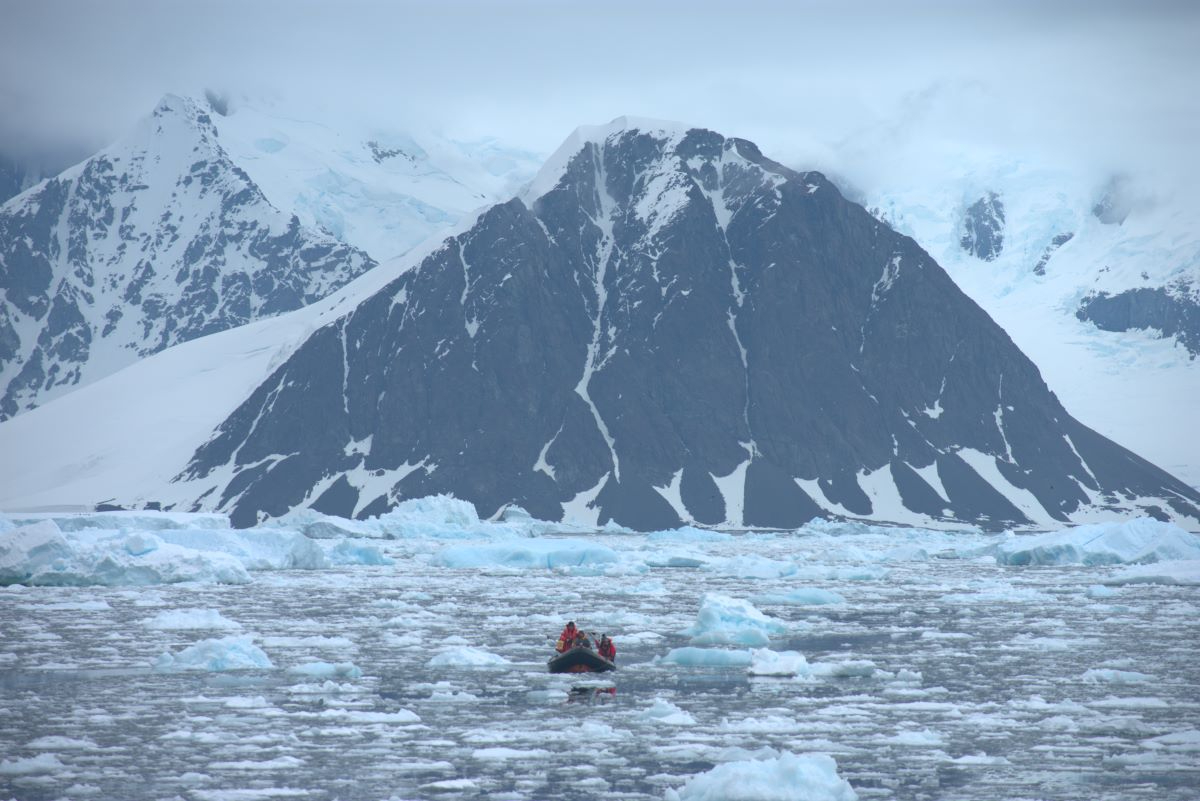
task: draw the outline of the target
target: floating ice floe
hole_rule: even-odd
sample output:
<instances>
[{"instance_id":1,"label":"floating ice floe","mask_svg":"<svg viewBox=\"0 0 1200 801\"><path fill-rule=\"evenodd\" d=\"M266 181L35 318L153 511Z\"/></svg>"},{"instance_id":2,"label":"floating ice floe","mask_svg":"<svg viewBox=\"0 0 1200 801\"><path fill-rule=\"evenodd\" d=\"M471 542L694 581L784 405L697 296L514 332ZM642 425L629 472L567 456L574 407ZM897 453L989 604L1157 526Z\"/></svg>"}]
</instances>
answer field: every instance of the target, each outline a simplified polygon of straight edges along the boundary
<instances>
[{"instance_id":1,"label":"floating ice floe","mask_svg":"<svg viewBox=\"0 0 1200 801\"><path fill-rule=\"evenodd\" d=\"M1084 672L1081 677L1082 681L1092 683L1112 683L1119 684L1144 683L1152 681L1153 677L1148 674L1138 672L1104 668L1093 668Z\"/></svg>"},{"instance_id":2,"label":"floating ice floe","mask_svg":"<svg viewBox=\"0 0 1200 801\"><path fill-rule=\"evenodd\" d=\"M67 768L54 754L44 753L33 757L0 761L0 776L25 776L46 773L59 773Z\"/></svg>"},{"instance_id":3,"label":"floating ice floe","mask_svg":"<svg viewBox=\"0 0 1200 801\"><path fill-rule=\"evenodd\" d=\"M165 653L159 657L154 666L157 670L190 670L221 671L259 669L270 669L274 667L267 654L258 647L250 636L233 636L224 638L204 640L187 647L178 653Z\"/></svg>"},{"instance_id":4,"label":"floating ice floe","mask_svg":"<svg viewBox=\"0 0 1200 801\"><path fill-rule=\"evenodd\" d=\"M764 614L747 601L715 593L704 595L695 625L682 632L691 636L692 645L739 645L753 647L762 647L768 644L771 634L783 634L787 629L785 624Z\"/></svg>"},{"instance_id":5,"label":"floating ice floe","mask_svg":"<svg viewBox=\"0 0 1200 801\"><path fill-rule=\"evenodd\" d=\"M734 650L714 648L684 647L670 650L660 661L666 664L672 664L688 667L745 667L750 665L752 660L751 652L747 650Z\"/></svg>"},{"instance_id":6,"label":"floating ice floe","mask_svg":"<svg viewBox=\"0 0 1200 801\"><path fill-rule=\"evenodd\" d=\"M580 568L610 565L619 561L619 556L610 548L583 540L559 539L528 539L513 542L447 546L433 556L432 564L454 568L483 568L496 567L530 569Z\"/></svg>"},{"instance_id":7,"label":"floating ice floe","mask_svg":"<svg viewBox=\"0 0 1200 801\"><path fill-rule=\"evenodd\" d=\"M646 539L651 542L665 541L680 542L695 542L708 543L733 541L733 536L727 533L696 528L691 526L685 526L678 529L651 532L646 535Z\"/></svg>"},{"instance_id":8,"label":"floating ice floe","mask_svg":"<svg viewBox=\"0 0 1200 801\"><path fill-rule=\"evenodd\" d=\"M464 646L450 649L438 654L428 661L428 666L433 667L480 668L491 668L502 667L510 664L507 659L482 649Z\"/></svg>"},{"instance_id":9,"label":"floating ice floe","mask_svg":"<svg viewBox=\"0 0 1200 801\"><path fill-rule=\"evenodd\" d=\"M758 595L752 598L754 603L766 605L819 605L842 604L846 603L846 599L838 593L817 588L799 588L783 593L775 593Z\"/></svg>"},{"instance_id":10,"label":"floating ice floe","mask_svg":"<svg viewBox=\"0 0 1200 801\"><path fill-rule=\"evenodd\" d=\"M655 700L654 705L638 714L638 718L641 722L659 725L678 726L689 726L697 724L695 718L689 713L668 701L660 698Z\"/></svg>"},{"instance_id":11,"label":"floating ice floe","mask_svg":"<svg viewBox=\"0 0 1200 801\"><path fill-rule=\"evenodd\" d=\"M848 782L838 775L836 760L825 754L797 754L786 752L776 758L729 762L693 777L680 790L668 789L665 796L668 801L857 801L858 796Z\"/></svg>"},{"instance_id":12,"label":"floating ice floe","mask_svg":"<svg viewBox=\"0 0 1200 801\"><path fill-rule=\"evenodd\" d=\"M329 663L316 661L300 664L289 668L288 673L312 678L329 680L336 679L359 679L364 674L359 667L350 662Z\"/></svg>"},{"instance_id":13,"label":"floating ice floe","mask_svg":"<svg viewBox=\"0 0 1200 801\"><path fill-rule=\"evenodd\" d=\"M1128 567L1103 580L1104 585L1154 584L1194 586L1200 585L1200 559L1191 559L1147 565L1141 565Z\"/></svg>"},{"instance_id":14,"label":"floating ice floe","mask_svg":"<svg viewBox=\"0 0 1200 801\"><path fill-rule=\"evenodd\" d=\"M1174 525L1147 518L1138 518L1125 522L1084 525L1066 530L1037 535L1012 535L995 546L995 557L999 563L1013 565L1056 565L1077 564L1092 565L1166 562L1180 560L1200 560L1200 536L1187 532Z\"/></svg>"},{"instance_id":15,"label":"floating ice floe","mask_svg":"<svg viewBox=\"0 0 1200 801\"><path fill-rule=\"evenodd\" d=\"M944 745L944 739L941 735L926 728L922 730L902 730L883 741L895 745L919 747L935 747Z\"/></svg>"},{"instance_id":16,"label":"floating ice floe","mask_svg":"<svg viewBox=\"0 0 1200 801\"><path fill-rule=\"evenodd\" d=\"M796 564L789 560L777 560L755 555L741 555L720 560L712 564L712 569L726 575L738 578L775 579L796 575L798 569Z\"/></svg>"},{"instance_id":17,"label":"floating ice floe","mask_svg":"<svg viewBox=\"0 0 1200 801\"><path fill-rule=\"evenodd\" d=\"M163 630L223 629L241 629L240 624L223 616L217 609L180 609L165 611L160 613L146 622L147 628Z\"/></svg>"},{"instance_id":18,"label":"floating ice floe","mask_svg":"<svg viewBox=\"0 0 1200 801\"><path fill-rule=\"evenodd\" d=\"M751 663L747 672L753 676L793 677L801 679L818 678L868 678L874 676L879 672L881 676L888 678L895 678L891 674L879 671L874 662L867 660L846 660L834 662L823 662L809 663L802 653L794 651L777 652L765 648L753 650Z\"/></svg>"},{"instance_id":19,"label":"floating ice floe","mask_svg":"<svg viewBox=\"0 0 1200 801\"><path fill-rule=\"evenodd\" d=\"M795 651L778 652L767 649L756 649L752 654L751 663L747 672L753 676L769 676L806 677L812 675L812 669L804 655Z\"/></svg>"}]
</instances>

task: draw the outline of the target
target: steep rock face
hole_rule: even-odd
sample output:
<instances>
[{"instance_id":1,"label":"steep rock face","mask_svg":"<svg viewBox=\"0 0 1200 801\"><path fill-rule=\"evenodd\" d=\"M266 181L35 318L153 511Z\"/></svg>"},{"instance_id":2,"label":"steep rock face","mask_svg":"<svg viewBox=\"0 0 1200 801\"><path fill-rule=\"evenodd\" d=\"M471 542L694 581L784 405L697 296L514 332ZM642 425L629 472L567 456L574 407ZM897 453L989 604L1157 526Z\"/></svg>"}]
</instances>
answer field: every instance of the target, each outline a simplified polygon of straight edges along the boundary
<instances>
[{"instance_id":1,"label":"steep rock face","mask_svg":"<svg viewBox=\"0 0 1200 801\"><path fill-rule=\"evenodd\" d=\"M94 379L173 344L305 305L328 294L375 264L369 257L323 233L303 228L295 217L270 206L251 179L225 156L209 114L193 100L168 96L130 137L72 169L29 190L0 207L0 283L6 289L0 304L0 420L36 405L74 385Z\"/></svg>"},{"instance_id":2,"label":"steep rock face","mask_svg":"<svg viewBox=\"0 0 1200 801\"><path fill-rule=\"evenodd\" d=\"M1004 203L996 193L990 191L966 209L963 219L960 245L964 251L986 261L994 261L1003 250L1005 215Z\"/></svg>"},{"instance_id":3,"label":"steep rock face","mask_svg":"<svg viewBox=\"0 0 1200 801\"><path fill-rule=\"evenodd\" d=\"M1059 249L1074 237L1074 232L1063 232L1065 233L1056 234L1046 246L1034 268L1033 272L1040 277L1046 275L1046 267L1050 260Z\"/></svg>"},{"instance_id":4,"label":"steep rock face","mask_svg":"<svg viewBox=\"0 0 1200 801\"><path fill-rule=\"evenodd\" d=\"M228 509L241 525L303 505L346 516L379 514L402 499L446 491L473 502L484 516L513 501L541 517L655 528L680 522L787 527L827 513L895 520L944 519L994 524L1065 521L1074 513L1152 496L1179 515L1196 515L1197 492L1074 421L1045 386L1036 368L922 249L847 200L821 174L794 172L764 157L753 144L708 131L620 121L600 129L581 129L552 159L522 197L489 209L469 228L336 322L315 331L200 448L178 481L192 488L196 507Z\"/></svg>"},{"instance_id":5,"label":"steep rock face","mask_svg":"<svg viewBox=\"0 0 1200 801\"><path fill-rule=\"evenodd\" d=\"M1080 303L1075 316L1092 323L1103 330L1116 331L1128 331L1134 329L1156 330L1162 337L1174 337L1194 359L1200 351L1200 290L1184 280L1165 287L1143 287L1112 294L1102 292L1088 295Z\"/></svg>"}]
</instances>

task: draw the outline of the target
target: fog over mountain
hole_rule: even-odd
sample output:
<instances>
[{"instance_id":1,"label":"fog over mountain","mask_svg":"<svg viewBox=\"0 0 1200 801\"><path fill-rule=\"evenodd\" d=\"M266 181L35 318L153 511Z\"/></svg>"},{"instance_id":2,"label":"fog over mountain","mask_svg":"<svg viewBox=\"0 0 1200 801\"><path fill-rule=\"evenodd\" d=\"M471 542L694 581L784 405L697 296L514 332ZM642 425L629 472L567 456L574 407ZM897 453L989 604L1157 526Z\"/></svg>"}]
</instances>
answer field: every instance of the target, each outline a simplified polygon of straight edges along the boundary
<instances>
[{"instance_id":1,"label":"fog over mountain","mask_svg":"<svg viewBox=\"0 0 1200 801\"><path fill-rule=\"evenodd\" d=\"M870 186L953 166L944 156L955 143L1019 153L1101 173L1196 173L1189 149L1200 133L1200 106L1194 93L1200 62L1192 42L1200 11L1190 3L953 3L757 4L753 13L737 13L712 0L647 9L626 1L600 9L560 3L409 2L402 5L216 2L197 6L125 1L100 5L52 1L5 5L0 42L0 153L26 158L83 157L116 139L166 92L200 94L207 87L230 103L263 95L399 128L417 120L465 137L492 135L547 153L576 125L628 113L698 122L751 139L785 160Z\"/></svg>"}]
</instances>

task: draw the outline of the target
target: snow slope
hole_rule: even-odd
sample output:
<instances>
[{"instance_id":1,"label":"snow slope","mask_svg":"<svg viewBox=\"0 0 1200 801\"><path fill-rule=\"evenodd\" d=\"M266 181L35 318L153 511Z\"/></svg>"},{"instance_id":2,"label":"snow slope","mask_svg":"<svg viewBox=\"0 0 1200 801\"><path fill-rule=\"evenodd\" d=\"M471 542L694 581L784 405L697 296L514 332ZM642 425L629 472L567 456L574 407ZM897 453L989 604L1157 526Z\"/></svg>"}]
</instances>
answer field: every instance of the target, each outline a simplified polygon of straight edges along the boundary
<instances>
[{"instance_id":1,"label":"snow slope","mask_svg":"<svg viewBox=\"0 0 1200 801\"><path fill-rule=\"evenodd\" d=\"M1155 196L1124 180L1107 186L1086 175L996 156L957 152L947 158L963 165L960 179L947 183L917 183L871 192L859 199L876 215L923 246L966 293L989 313L1039 368L1050 387L1077 419L1191 484L1200 486L1200 427L1195 424L1195 400L1200 394L1200 365L1178 336L1165 336L1156 328L1107 331L1075 316L1083 300L1096 292L1114 295L1141 288L1178 293L1180 284L1200 287L1200 230L1185 198ZM979 225L967 211L994 192L1003 205L1001 249L990 261L967 251L963 242ZM1100 214L1113 222L1105 225L1093 210L1107 200L1128 216Z\"/></svg>"},{"instance_id":2,"label":"snow slope","mask_svg":"<svg viewBox=\"0 0 1200 801\"><path fill-rule=\"evenodd\" d=\"M196 448L253 390L257 385L317 328L354 308L358 301L370 295L416 263L439 243L430 240L404 257L379 266L322 301L298 310L184 343L155 354L61 398L0 423L0 493L0 509L12 512L47 510L84 510L114 498L128 505L148 500L169 501L167 482L181 471ZM469 226L475 218L469 216L462 224Z\"/></svg>"},{"instance_id":3,"label":"snow slope","mask_svg":"<svg viewBox=\"0 0 1200 801\"><path fill-rule=\"evenodd\" d=\"M542 160L537 154L504 145L492 138L464 143L433 132L378 130L342 119L326 123L310 113L289 110L261 100L236 103L225 116L214 117L223 144L233 160L249 174L274 205L297 215L303 224L324 231L382 261L399 255L476 208L507 197L536 171Z\"/></svg>"}]
</instances>

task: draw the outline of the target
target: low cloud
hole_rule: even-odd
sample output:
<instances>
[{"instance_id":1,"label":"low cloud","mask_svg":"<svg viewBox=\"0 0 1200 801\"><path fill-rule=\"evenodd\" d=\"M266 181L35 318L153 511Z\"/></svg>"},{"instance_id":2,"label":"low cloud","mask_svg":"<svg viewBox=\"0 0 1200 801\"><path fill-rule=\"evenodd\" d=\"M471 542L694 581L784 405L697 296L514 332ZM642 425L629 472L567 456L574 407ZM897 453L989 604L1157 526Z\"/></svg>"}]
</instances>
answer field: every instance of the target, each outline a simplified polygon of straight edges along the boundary
<instances>
[{"instance_id":1,"label":"low cloud","mask_svg":"<svg viewBox=\"0 0 1200 801\"><path fill-rule=\"evenodd\" d=\"M131 2L89 3L50 1L5 4L0 39L0 152L34 159L89 152L119 137L166 92L202 94L206 88L229 100L266 97L353 125L435 128L466 138L491 135L538 152L550 152L576 125L602 122L622 114L678 119L755 140L772 156L797 166L823 168L866 187L954 169L954 154L969 147L1106 173L1194 174L1199 170L1193 149L1200 135L1200 58L1194 45L1200 9L1192 3L1017 3L827 4L773 3L739 6L715 2L664 4L495 3Z\"/></svg>"}]
</instances>

